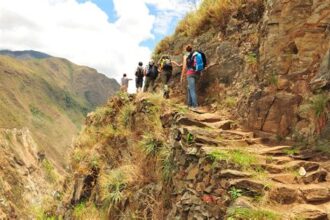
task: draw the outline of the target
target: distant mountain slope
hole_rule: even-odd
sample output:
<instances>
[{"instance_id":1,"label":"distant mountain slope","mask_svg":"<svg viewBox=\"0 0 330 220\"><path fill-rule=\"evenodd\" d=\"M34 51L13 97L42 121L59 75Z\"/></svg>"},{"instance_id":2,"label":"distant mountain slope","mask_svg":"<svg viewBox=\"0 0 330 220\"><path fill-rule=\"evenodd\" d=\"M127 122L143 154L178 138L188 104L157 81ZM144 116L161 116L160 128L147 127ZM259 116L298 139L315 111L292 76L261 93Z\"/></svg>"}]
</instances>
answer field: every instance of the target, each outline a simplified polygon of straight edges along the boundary
<instances>
[{"instance_id":1,"label":"distant mountain slope","mask_svg":"<svg viewBox=\"0 0 330 220\"><path fill-rule=\"evenodd\" d=\"M0 55L5 55L20 59L25 59L37 58L39 59L52 57L50 55L40 52L31 50L19 51L1 50L0 51Z\"/></svg>"},{"instance_id":2,"label":"distant mountain slope","mask_svg":"<svg viewBox=\"0 0 330 220\"><path fill-rule=\"evenodd\" d=\"M0 55L0 128L18 128L25 127L29 128L34 138L41 149L58 165L65 166L68 153L68 147L71 145L72 139L78 132L84 120L86 114L98 105L106 102L107 98L112 95L119 89L119 85L114 79L110 79L91 68L76 65L64 59L51 57L40 59L28 59L20 60L12 57Z\"/></svg>"}]
</instances>

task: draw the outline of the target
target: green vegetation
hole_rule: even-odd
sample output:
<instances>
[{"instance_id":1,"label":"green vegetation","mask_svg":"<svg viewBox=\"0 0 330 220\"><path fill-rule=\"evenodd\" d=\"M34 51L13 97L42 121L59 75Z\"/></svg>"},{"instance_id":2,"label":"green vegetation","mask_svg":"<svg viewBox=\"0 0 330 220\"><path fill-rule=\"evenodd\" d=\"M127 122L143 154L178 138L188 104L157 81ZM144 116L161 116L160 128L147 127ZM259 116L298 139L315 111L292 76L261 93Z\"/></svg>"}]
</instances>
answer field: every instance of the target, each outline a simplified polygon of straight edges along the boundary
<instances>
[{"instance_id":1,"label":"green vegetation","mask_svg":"<svg viewBox=\"0 0 330 220\"><path fill-rule=\"evenodd\" d=\"M290 149L284 149L283 152L284 153L290 156L294 155L299 153L300 150L297 148L292 148Z\"/></svg>"},{"instance_id":2,"label":"green vegetation","mask_svg":"<svg viewBox=\"0 0 330 220\"><path fill-rule=\"evenodd\" d=\"M236 149L234 150L220 150L214 151L208 154L208 157L214 162L225 160L225 161L239 165L243 170L251 169L251 165L257 162L257 158L252 154L248 152L243 150Z\"/></svg>"},{"instance_id":3,"label":"green vegetation","mask_svg":"<svg viewBox=\"0 0 330 220\"><path fill-rule=\"evenodd\" d=\"M328 95L324 94L320 94L312 97L310 103L310 108L313 112L316 117L319 118L322 114L326 112L327 108L327 104L330 100L330 97Z\"/></svg>"},{"instance_id":4,"label":"green vegetation","mask_svg":"<svg viewBox=\"0 0 330 220\"><path fill-rule=\"evenodd\" d=\"M195 138L193 134L189 133L187 135L187 140L188 144L192 144L194 142Z\"/></svg>"},{"instance_id":5,"label":"green vegetation","mask_svg":"<svg viewBox=\"0 0 330 220\"><path fill-rule=\"evenodd\" d=\"M237 99L236 97L228 96L223 100L223 105L229 108L233 108L236 107L237 103Z\"/></svg>"},{"instance_id":6,"label":"green vegetation","mask_svg":"<svg viewBox=\"0 0 330 220\"><path fill-rule=\"evenodd\" d=\"M249 52L247 56L246 54L246 62L251 65L254 64L258 63L257 62L257 55L253 52Z\"/></svg>"},{"instance_id":7,"label":"green vegetation","mask_svg":"<svg viewBox=\"0 0 330 220\"><path fill-rule=\"evenodd\" d=\"M230 208L227 212L227 220L279 220L281 219L280 216L270 211L264 210L254 210L246 208L242 208L239 207L235 208Z\"/></svg>"},{"instance_id":8,"label":"green vegetation","mask_svg":"<svg viewBox=\"0 0 330 220\"><path fill-rule=\"evenodd\" d=\"M49 182L54 183L58 180L58 175L55 170L54 167L50 161L46 159L45 158L42 162L42 167L45 173L46 177L46 178Z\"/></svg>"},{"instance_id":9,"label":"green vegetation","mask_svg":"<svg viewBox=\"0 0 330 220\"><path fill-rule=\"evenodd\" d=\"M235 200L243 195L243 190L239 189L234 188L236 187L231 187L233 188L229 188L231 189L228 191L232 200Z\"/></svg>"},{"instance_id":10,"label":"green vegetation","mask_svg":"<svg viewBox=\"0 0 330 220\"><path fill-rule=\"evenodd\" d=\"M156 156L157 154L161 149L164 146L163 141L158 138L157 138L150 134L147 134L146 136L145 134L139 144L144 151L148 156Z\"/></svg>"},{"instance_id":11,"label":"green vegetation","mask_svg":"<svg viewBox=\"0 0 330 220\"><path fill-rule=\"evenodd\" d=\"M106 219L106 215L104 211L96 207L94 204L81 203L77 205L74 208L72 215L73 218L78 220L93 219Z\"/></svg>"},{"instance_id":12,"label":"green vegetation","mask_svg":"<svg viewBox=\"0 0 330 220\"><path fill-rule=\"evenodd\" d=\"M136 178L136 168L133 166L126 165L112 170L108 173L102 173L99 179L99 183L101 187L102 195L102 199L107 203L105 204L115 205L117 204L125 198L124 190L128 187L129 183L133 182Z\"/></svg>"},{"instance_id":13,"label":"green vegetation","mask_svg":"<svg viewBox=\"0 0 330 220\"><path fill-rule=\"evenodd\" d=\"M324 93L325 94L321 94L315 95L311 97L310 98L308 102L300 106L299 109L300 112L305 113L311 112L315 118L319 118L322 114L326 113L327 109L327 104L330 100L330 96Z\"/></svg>"},{"instance_id":14,"label":"green vegetation","mask_svg":"<svg viewBox=\"0 0 330 220\"><path fill-rule=\"evenodd\" d=\"M123 107L122 107L121 111L118 117L119 123L123 128L131 128L133 121L132 123L133 118L133 114L135 110L133 105L131 104L127 104Z\"/></svg>"},{"instance_id":15,"label":"green vegetation","mask_svg":"<svg viewBox=\"0 0 330 220\"><path fill-rule=\"evenodd\" d=\"M268 84L268 85L272 85L277 87L279 82L279 79L277 74L273 72L271 75L270 73L266 79Z\"/></svg>"},{"instance_id":16,"label":"green vegetation","mask_svg":"<svg viewBox=\"0 0 330 220\"><path fill-rule=\"evenodd\" d=\"M169 183L171 181L173 173L174 172L176 168L176 165L173 160L172 150L167 147L165 147L161 150L160 155L161 167L162 175L162 179L165 183Z\"/></svg>"}]
</instances>

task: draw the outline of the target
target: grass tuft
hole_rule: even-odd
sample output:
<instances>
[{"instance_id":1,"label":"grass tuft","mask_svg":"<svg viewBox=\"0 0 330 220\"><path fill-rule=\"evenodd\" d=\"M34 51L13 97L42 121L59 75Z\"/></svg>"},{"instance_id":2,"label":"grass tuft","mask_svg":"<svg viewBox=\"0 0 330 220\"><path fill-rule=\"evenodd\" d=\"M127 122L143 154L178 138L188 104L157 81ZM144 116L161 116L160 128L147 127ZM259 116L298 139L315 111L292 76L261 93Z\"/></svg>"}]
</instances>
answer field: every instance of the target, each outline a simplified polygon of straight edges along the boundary
<instances>
[{"instance_id":1,"label":"grass tuft","mask_svg":"<svg viewBox=\"0 0 330 220\"><path fill-rule=\"evenodd\" d=\"M266 210L254 210L247 208L235 207L237 208L230 208L227 212L227 220L249 220L280 220L280 216L270 211Z\"/></svg>"},{"instance_id":2,"label":"grass tuft","mask_svg":"<svg viewBox=\"0 0 330 220\"><path fill-rule=\"evenodd\" d=\"M234 149L236 150L220 150L214 151L208 154L208 157L214 162L220 161L223 160L239 165L243 170L247 170L252 168L250 167L257 162L257 158L252 154L246 151L242 150Z\"/></svg>"}]
</instances>

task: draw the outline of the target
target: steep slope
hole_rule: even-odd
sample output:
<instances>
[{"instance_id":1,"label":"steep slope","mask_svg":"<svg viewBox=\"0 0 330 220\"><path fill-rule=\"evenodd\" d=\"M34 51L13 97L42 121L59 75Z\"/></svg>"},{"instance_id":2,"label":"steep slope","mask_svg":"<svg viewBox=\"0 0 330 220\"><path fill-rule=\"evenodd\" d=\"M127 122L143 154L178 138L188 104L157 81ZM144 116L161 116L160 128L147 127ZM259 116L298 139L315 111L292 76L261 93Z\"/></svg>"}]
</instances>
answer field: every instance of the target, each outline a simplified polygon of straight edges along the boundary
<instances>
[{"instance_id":1,"label":"steep slope","mask_svg":"<svg viewBox=\"0 0 330 220\"><path fill-rule=\"evenodd\" d=\"M309 219L327 220L330 216L330 181L329 177L330 167L329 158L319 152L307 151L299 151L289 142L278 145L274 144L268 139L257 137L252 131L246 131L232 120L227 120L229 114L220 111L212 112L209 108L199 112L192 112L185 107L170 100L163 100L160 95L141 94L135 97L123 95L114 97L108 104L89 115L86 121L86 127L82 132L76 143L72 161L73 174L67 179L70 183L66 185L63 203L56 208L50 207L46 210L49 216L61 216L67 219L183 219L225 219L286 220Z\"/></svg>"},{"instance_id":2,"label":"steep slope","mask_svg":"<svg viewBox=\"0 0 330 220\"><path fill-rule=\"evenodd\" d=\"M1 108L0 117L0 128L20 128L25 127L29 128L40 149L45 151L48 156L61 168L66 164L68 152L72 139L78 132L83 122L85 115L96 106L105 102L107 98L115 93L119 87L118 83L114 80L110 79L90 68L76 65L64 59L51 57L42 59L28 59L20 60L6 56L0 56L0 104Z\"/></svg>"},{"instance_id":3,"label":"steep slope","mask_svg":"<svg viewBox=\"0 0 330 220\"><path fill-rule=\"evenodd\" d=\"M0 150L1 156L0 161L1 165L0 170L0 219L34 219L37 217L41 217L38 210L42 210L43 204L49 203L50 199L53 199L58 187L62 183L63 179L56 171L50 162L38 151L38 147L36 143L33 139L29 130L25 128L26 129L0 129Z\"/></svg>"},{"instance_id":4,"label":"steep slope","mask_svg":"<svg viewBox=\"0 0 330 220\"><path fill-rule=\"evenodd\" d=\"M290 1L281 0L269 1L256 0L252 1L239 1L205 0L197 11L191 13L179 24L174 35L166 38L158 45L154 53L155 60L163 54L173 55L175 60L182 61L181 55L186 44L192 44L194 48L204 50L209 60L209 67L203 74L198 84L200 103L218 105L228 104L234 107L237 114L249 128L276 135L280 138L291 137L301 137L309 141L318 137L329 139L329 101L330 67L329 63L330 39L329 29L330 13L330 0L320 1L315 0L307 1L294 0ZM173 86L174 94L182 95L182 89L176 80Z\"/></svg>"}]
</instances>

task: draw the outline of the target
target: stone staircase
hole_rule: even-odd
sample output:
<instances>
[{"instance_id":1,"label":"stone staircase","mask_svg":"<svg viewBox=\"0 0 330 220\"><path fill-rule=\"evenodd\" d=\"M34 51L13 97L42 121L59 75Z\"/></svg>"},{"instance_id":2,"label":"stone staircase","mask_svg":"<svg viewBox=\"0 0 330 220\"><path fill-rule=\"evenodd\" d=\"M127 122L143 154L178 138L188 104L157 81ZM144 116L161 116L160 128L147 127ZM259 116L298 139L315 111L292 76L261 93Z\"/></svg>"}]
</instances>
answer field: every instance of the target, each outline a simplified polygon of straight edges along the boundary
<instances>
[{"instance_id":1,"label":"stone staircase","mask_svg":"<svg viewBox=\"0 0 330 220\"><path fill-rule=\"evenodd\" d=\"M179 133L181 137L175 137L174 146L181 146L181 154L185 154L184 159L177 159L179 170L176 176L174 184L182 191L177 196L178 203L173 212L178 213L182 209L186 216L181 213L181 218L190 219L223 219L219 216L226 216L225 210L221 210L222 213L211 214L214 206L218 207L222 205L229 207L241 206L256 209L268 209L280 215L280 219L296 220L300 219L321 220L330 219L330 163L324 156L314 152L299 152L290 145L272 145L264 143L265 138L258 137L253 132L245 131L239 126L217 113L210 113L204 112L192 112L176 114L174 118L177 130L175 134ZM216 165L209 162L208 155L219 150L223 151L240 150L254 155L257 159L248 170L222 159ZM243 192L239 199L228 198L229 189L238 189ZM196 200L189 204L187 195ZM208 204L198 203L196 198L198 198ZM263 201L254 202L258 198ZM238 203L244 199L243 205Z\"/></svg>"}]
</instances>

